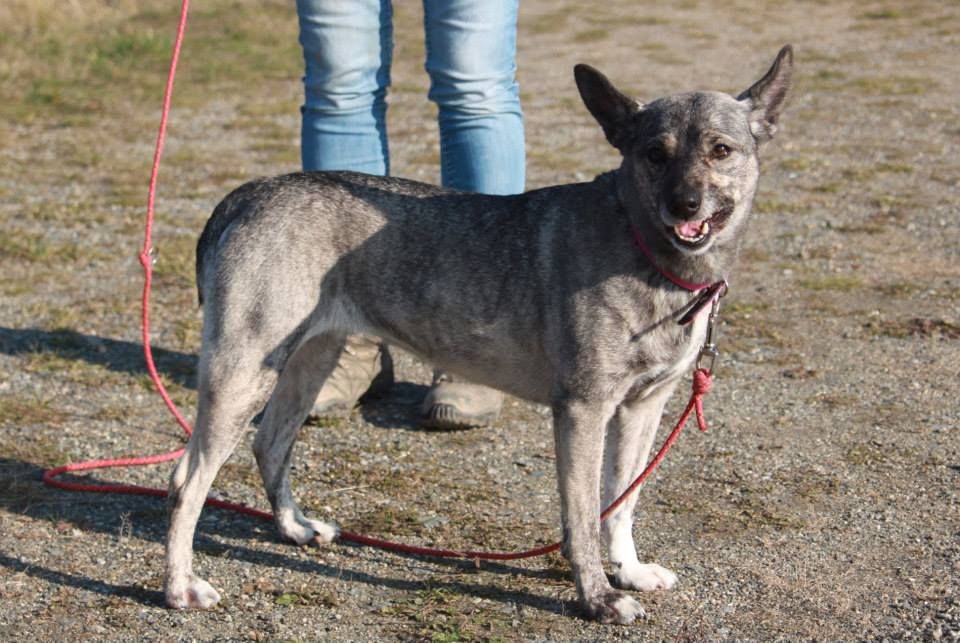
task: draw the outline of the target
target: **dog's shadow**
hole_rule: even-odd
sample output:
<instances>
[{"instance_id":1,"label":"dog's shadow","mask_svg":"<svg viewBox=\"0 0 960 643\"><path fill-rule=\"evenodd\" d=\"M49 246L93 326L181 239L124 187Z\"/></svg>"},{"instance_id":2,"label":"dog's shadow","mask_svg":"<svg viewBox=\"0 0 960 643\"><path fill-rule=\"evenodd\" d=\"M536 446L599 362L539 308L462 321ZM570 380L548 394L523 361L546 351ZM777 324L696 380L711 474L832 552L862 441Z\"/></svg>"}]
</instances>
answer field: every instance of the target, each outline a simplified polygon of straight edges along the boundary
<instances>
[{"instance_id":1,"label":"dog's shadow","mask_svg":"<svg viewBox=\"0 0 960 643\"><path fill-rule=\"evenodd\" d=\"M91 365L103 367L113 372L132 376L146 373L142 343L89 335L67 328L49 330L0 327L0 354L28 358L54 357L71 362L84 362ZM375 397L364 398L360 411L365 422L382 429L395 429L419 431L417 414L420 404L427 392L428 386L411 382L396 382L389 390ZM197 355L153 346L151 351L156 366L162 377L187 389L196 390Z\"/></svg>"},{"instance_id":2,"label":"dog's shadow","mask_svg":"<svg viewBox=\"0 0 960 643\"><path fill-rule=\"evenodd\" d=\"M352 569L350 559L359 559L358 546L348 543L337 543L337 564L333 565L315 559L289 556L249 545L238 545L237 541L279 541L271 524L215 508L205 508L197 530L195 548L207 556L238 560L260 566L318 575L342 583L361 583L376 588L385 587L406 592L442 589L452 593L512 603L547 612L563 614L576 610L574 603L504 588L492 583L472 582L470 578L462 580L447 580L448 574L434 575L423 580L411 580L397 576L379 575ZM48 487L42 483L43 469L35 464L0 457L0 511L51 523L60 531L80 530L85 533L101 533L117 539L130 538L159 545L165 541L165 499L155 497L111 496L65 491ZM120 596L147 606L159 607L164 605L162 590L145 584L116 584L100 579L62 571L0 551L0 567L60 586L75 588L105 596ZM566 574L553 568L531 570L492 562L483 562L479 569L488 573L555 581L565 580ZM450 570L479 579L477 566L473 561L429 559ZM382 555L424 560L421 556L383 551ZM76 478L90 484L106 482L92 477Z\"/></svg>"},{"instance_id":3,"label":"dog's shadow","mask_svg":"<svg viewBox=\"0 0 960 643\"><path fill-rule=\"evenodd\" d=\"M43 358L49 356L69 361L84 362L91 365L100 366L117 373L136 375L145 373L143 347L142 343L107 338L81 333L68 328L49 330L0 327L0 353L27 358ZM152 347L152 353L155 364L164 377L186 388L196 389L197 355L162 348Z\"/></svg>"},{"instance_id":4,"label":"dog's shadow","mask_svg":"<svg viewBox=\"0 0 960 643\"><path fill-rule=\"evenodd\" d=\"M402 382L398 381L393 384L390 389L375 396L361 398L362 403L359 407L359 412L364 422L373 426L384 429L420 431L425 430L418 426L418 411L421 403L428 391L428 386L411 382Z\"/></svg>"},{"instance_id":5,"label":"dog's shadow","mask_svg":"<svg viewBox=\"0 0 960 643\"><path fill-rule=\"evenodd\" d=\"M405 591L441 589L460 594L508 602L558 614L575 611L572 603L478 582L436 579L413 580L350 570L350 559L356 555L357 545L339 543L341 564L335 567L316 560L293 557L256 548L255 541L278 541L273 525L213 508L206 508L198 526L195 548L207 555L233 558L254 564L322 576L342 582L353 582ZM166 502L159 497L107 496L54 489L42 483L43 468L37 464L9 458L0 458L0 511L56 524L62 529L99 533L119 538L122 524L131 524L131 533L124 536L162 545L166 538ZM97 337L68 329L49 330L0 328L0 353L28 358L49 356L97 365L119 373L134 375L144 373L142 345L136 342ZM161 589L137 584L119 584L67 572L0 551L0 567L50 583L107 596L121 596L148 606L162 606L164 601ZM368 400L361 410L365 422L384 429L416 430L416 410L427 389L422 385L400 381L384 396ZM196 355L160 348L152 348L153 357L161 373L186 388L196 388ZM567 574L555 569L533 570L485 561L481 568L484 572L546 580L564 580ZM467 575L476 573L474 561L430 559L435 563ZM85 475L74 480L90 484L110 482ZM381 555L421 559L417 556L386 551ZM250 547L235 544L238 540L252 542Z\"/></svg>"}]
</instances>

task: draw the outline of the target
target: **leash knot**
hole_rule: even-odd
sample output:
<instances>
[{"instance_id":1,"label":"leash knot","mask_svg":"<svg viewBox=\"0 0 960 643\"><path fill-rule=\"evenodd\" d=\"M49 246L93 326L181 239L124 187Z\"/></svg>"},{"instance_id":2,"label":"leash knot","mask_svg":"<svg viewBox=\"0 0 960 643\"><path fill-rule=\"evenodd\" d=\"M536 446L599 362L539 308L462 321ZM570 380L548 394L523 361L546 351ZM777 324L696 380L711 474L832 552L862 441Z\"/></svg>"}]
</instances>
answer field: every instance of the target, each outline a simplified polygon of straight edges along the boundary
<instances>
[{"instance_id":1,"label":"leash knot","mask_svg":"<svg viewBox=\"0 0 960 643\"><path fill-rule=\"evenodd\" d=\"M701 432L707 431L708 427L703 408L703 403L702 399L710 390L712 386L712 376L709 370L702 368L694 370L691 401L690 405L695 409L698 427Z\"/></svg>"},{"instance_id":2,"label":"leash knot","mask_svg":"<svg viewBox=\"0 0 960 643\"><path fill-rule=\"evenodd\" d=\"M694 371L693 378L693 394L700 397L710 392L712 385L712 375L707 369L701 368Z\"/></svg>"}]
</instances>

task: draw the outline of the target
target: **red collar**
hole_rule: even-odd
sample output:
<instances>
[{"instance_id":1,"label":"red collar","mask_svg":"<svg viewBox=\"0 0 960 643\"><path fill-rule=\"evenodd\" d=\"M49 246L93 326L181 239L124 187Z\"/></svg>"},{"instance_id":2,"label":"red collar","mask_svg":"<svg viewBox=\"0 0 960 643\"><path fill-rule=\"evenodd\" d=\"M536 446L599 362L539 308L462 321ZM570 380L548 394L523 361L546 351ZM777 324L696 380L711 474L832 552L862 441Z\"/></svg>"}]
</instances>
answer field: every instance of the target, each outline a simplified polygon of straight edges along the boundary
<instances>
[{"instance_id":1,"label":"red collar","mask_svg":"<svg viewBox=\"0 0 960 643\"><path fill-rule=\"evenodd\" d=\"M643 239L639 231L636 227L631 226L635 243L654 268L664 277L675 285L685 290L692 292L698 292L711 286L711 283L699 283L688 281L663 268L658 264L649 248Z\"/></svg>"},{"instance_id":2,"label":"red collar","mask_svg":"<svg viewBox=\"0 0 960 643\"><path fill-rule=\"evenodd\" d=\"M688 281L669 271L659 265L637 229L631 225L634 242L657 272L669 281L680 288L699 295L694 300L684 314L677 322L682 325L689 324L705 306L716 299L725 295L728 288L727 280L723 279L712 283L699 283Z\"/></svg>"}]
</instances>

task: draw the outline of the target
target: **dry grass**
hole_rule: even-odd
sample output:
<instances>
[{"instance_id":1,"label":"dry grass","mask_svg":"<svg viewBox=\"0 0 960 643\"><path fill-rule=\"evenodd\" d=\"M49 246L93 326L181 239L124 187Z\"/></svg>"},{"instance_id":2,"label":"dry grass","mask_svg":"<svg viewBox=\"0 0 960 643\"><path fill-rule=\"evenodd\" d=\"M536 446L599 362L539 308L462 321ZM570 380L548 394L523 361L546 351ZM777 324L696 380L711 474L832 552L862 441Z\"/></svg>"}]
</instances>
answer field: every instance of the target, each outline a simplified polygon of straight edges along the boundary
<instances>
[{"instance_id":1,"label":"dry grass","mask_svg":"<svg viewBox=\"0 0 960 643\"><path fill-rule=\"evenodd\" d=\"M175 631L188 638L284 639L324 637L327 624L376 640L725 640L730 639L839 640L900 631L884 619L893 596L906 601L912 593L889 550L910 558L911 574L928 588L957 579L943 548L955 530L949 514L956 480L954 451L922 446L955 425L948 376L956 370L957 322L948 310L960 299L952 242L955 226L935 224L956 210L956 107L948 98L957 81L940 72L942 51L955 49L960 17L949 4L831 3L613 3L597 6L560 0L525 1L520 43L531 174L539 185L610 168L614 156L588 117L569 79L568 61L601 59L609 76L644 95L717 83L737 89L766 63L756 53L797 37L798 83L777 141L766 150L756 218L731 297L724 303L721 350L744 356L724 364L708 436L687 435L672 456L638 527L640 547L684 576L677 591L642 598L652 618L629 629L602 628L570 617L568 566L559 556L524 566L451 567L345 547L303 551L273 541L270 530L221 534L225 516L204 514L197 564L226 590L224 606L209 613L175 614L160 608L163 504L61 495L37 484L37 469L99 450L134 451L152 436L178 437L143 372L137 332L140 274L137 262L150 153L177 11L171 0L3 0L0 4L0 123L0 194L0 293L4 296L0 389L0 529L3 533L0 633L63 632L89 640ZM295 168L301 70L294 11L289 0L210 0L193 6L176 92L158 211L154 338L161 373L182 409L192 409L199 328L191 259L197 232L218 197L245 179ZM551 462L506 472L493 466L536 434L549 440L541 418L510 416L510 432L421 437L400 420L385 427L359 417L305 430L297 454L297 493L312 514L343 519L345 527L458 546L505 548L556 537L555 511L512 495L510 485L553 490ZM391 111L395 169L431 180L437 164L435 109L427 100L419 3L396 2L396 49ZM257 469L248 452L222 469L218 491L264 503ZM879 524L872 514L899 504L904 520ZM117 554L118 541L131 550L107 573L97 558ZM905 462L921 465L900 477ZM472 484L456 486L467 469Z\"/></svg>"},{"instance_id":2,"label":"dry grass","mask_svg":"<svg viewBox=\"0 0 960 643\"><path fill-rule=\"evenodd\" d=\"M0 75L7 98L0 106L0 115L21 123L53 119L65 124L94 125L97 113L125 111L130 118L143 111L144 101L154 103L167 68L178 6L154 0L84 1L56 2L52 0L13 0L0 7L0 24L6 25L0 33ZM193 9L184 52L178 96L179 105L200 105L212 90L236 83L236 79L255 74L269 78L296 73L299 51L295 39L277 42L274 37L278 30L289 30L295 17L286 4L276 0L269 2L233 2L229 21L221 10L200 5Z\"/></svg>"}]
</instances>

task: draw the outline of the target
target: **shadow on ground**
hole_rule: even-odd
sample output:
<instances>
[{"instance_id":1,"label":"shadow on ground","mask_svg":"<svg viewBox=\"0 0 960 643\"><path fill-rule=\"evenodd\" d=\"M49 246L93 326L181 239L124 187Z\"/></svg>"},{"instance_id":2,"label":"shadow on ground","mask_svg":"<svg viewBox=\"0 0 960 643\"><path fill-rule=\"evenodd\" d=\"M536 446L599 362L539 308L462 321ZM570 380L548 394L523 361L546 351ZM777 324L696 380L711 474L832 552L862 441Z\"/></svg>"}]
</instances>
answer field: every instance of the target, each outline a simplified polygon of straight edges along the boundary
<instances>
[{"instance_id":1,"label":"shadow on ground","mask_svg":"<svg viewBox=\"0 0 960 643\"><path fill-rule=\"evenodd\" d=\"M51 355L65 360L82 361L92 365L101 366L118 373L137 375L145 372L143 344L84 334L71 329L63 328L49 330L0 327L0 353L16 357ZM158 369L178 384L188 388L196 388L197 355L162 348L152 347L153 358Z\"/></svg>"},{"instance_id":2,"label":"shadow on ground","mask_svg":"<svg viewBox=\"0 0 960 643\"><path fill-rule=\"evenodd\" d=\"M439 580L435 577L422 581L404 580L400 569L397 577L381 576L351 569L350 559L359 559L361 547L348 543L339 543L337 564L331 565L314 560L297 558L253 547L237 546L236 541L278 541L272 526L248 517L213 508L206 508L198 525L195 548L207 556L225 558L253 564L263 568L284 569L294 572L314 574L341 582L356 583L411 592L425 589L441 590L523 606L557 614L576 612L574 605L520 591L508 590L490 583ZM0 457L0 511L55 523L58 530L74 529L110 536L117 536L117 525L127 522L137 525L130 537L159 544L165 542L165 503L163 499L128 495L108 497L91 493L65 491L45 486L42 481L44 469L34 464ZM7 555L0 550L0 567L61 586L76 588L107 596L122 596L146 606L163 606L163 592L133 584L119 585L50 568ZM498 563L450 559L430 559L454 572L479 576L480 572L545 580L565 580L565 573L556 569L526 569ZM110 481L85 476L72 479L89 484L106 484ZM418 560L423 557L403 553L383 552L384 557L394 556Z\"/></svg>"},{"instance_id":3,"label":"shadow on ground","mask_svg":"<svg viewBox=\"0 0 960 643\"><path fill-rule=\"evenodd\" d=\"M0 327L0 353L16 357L42 356L49 355L65 360L103 367L117 373L129 375L144 375L146 371L143 344L86 334L65 328L49 330ZM421 430L417 425L417 409L427 390L427 386L408 382L398 382L385 394L365 401L360 411L365 421L380 428ZM196 390L197 355L153 346L151 351L158 371L166 378L187 389ZM254 422L259 422L259 415Z\"/></svg>"}]
</instances>

